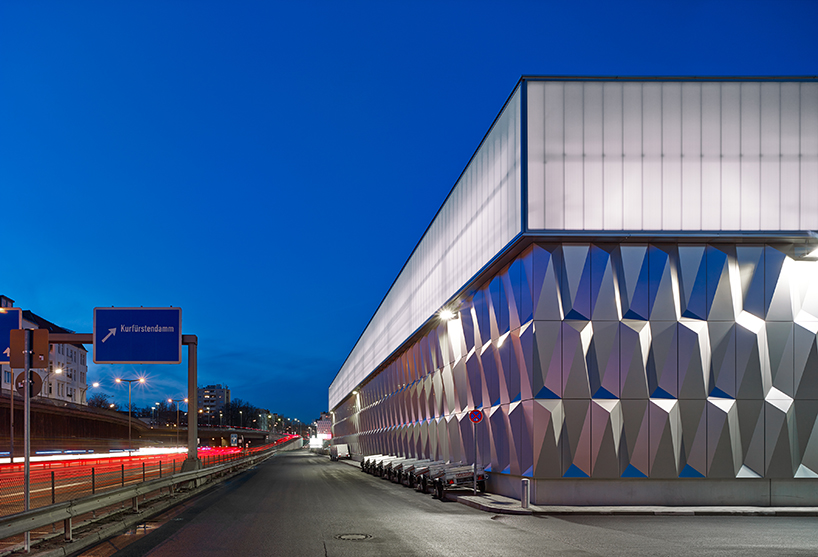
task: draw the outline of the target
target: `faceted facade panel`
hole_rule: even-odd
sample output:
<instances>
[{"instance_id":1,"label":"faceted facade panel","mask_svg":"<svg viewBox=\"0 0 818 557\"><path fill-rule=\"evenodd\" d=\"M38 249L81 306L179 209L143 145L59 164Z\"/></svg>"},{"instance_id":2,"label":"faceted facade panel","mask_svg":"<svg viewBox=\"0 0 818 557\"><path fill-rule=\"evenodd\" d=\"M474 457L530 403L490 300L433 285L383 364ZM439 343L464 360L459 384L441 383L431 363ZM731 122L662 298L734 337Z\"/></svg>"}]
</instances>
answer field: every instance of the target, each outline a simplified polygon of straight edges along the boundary
<instances>
[{"instance_id":1,"label":"faceted facade panel","mask_svg":"<svg viewBox=\"0 0 818 557\"><path fill-rule=\"evenodd\" d=\"M354 394L335 407L335 437L362 454L384 453L472 463L476 459L496 474L539 479L582 478L818 478L818 262L794 257L785 245L599 244L532 244L461 300L456 318L427 329L400 350ZM474 428L466 415L473 408L483 408L486 419Z\"/></svg>"}]
</instances>

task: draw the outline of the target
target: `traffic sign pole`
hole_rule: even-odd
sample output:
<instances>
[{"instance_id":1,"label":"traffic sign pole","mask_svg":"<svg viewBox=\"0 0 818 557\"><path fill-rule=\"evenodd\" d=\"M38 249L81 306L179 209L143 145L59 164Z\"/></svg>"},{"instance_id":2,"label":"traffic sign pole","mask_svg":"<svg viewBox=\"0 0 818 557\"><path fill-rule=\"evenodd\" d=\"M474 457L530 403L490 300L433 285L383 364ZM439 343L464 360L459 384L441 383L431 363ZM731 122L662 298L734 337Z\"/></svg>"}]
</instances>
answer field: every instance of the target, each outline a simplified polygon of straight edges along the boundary
<instances>
[{"instance_id":1,"label":"traffic sign pole","mask_svg":"<svg viewBox=\"0 0 818 557\"><path fill-rule=\"evenodd\" d=\"M474 461L473 470L474 474L473 479L473 495L477 495L477 465L478 451L477 444L478 444L476 428L478 423L472 421L473 425L474 451Z\"/></svg>"},{"instance_id":2,"label":"traffic sign pole","mask_svg":"<svg viewBox=\"0 0 818 557\"><path fill-rule=\"evenodd\" d=\"M24 332L25 337L24 350L25 359L24 376L25 384L23 398L24 396L24 511L30 511L30 397L30 385L31 331L26 329ZM26 553L30 552L30 532L26 530L24 544Z\"/></svg>"},{"instance_id":3,"label":"traffic sign pole","mask_svg":"<svg viewBox=\"0 0 818 557\"><path fill-rule=\"evenodd\" d=\"M479 409L474 409L469 414L469 418L473 425L474 453L473 476L473 494L477 495L477 473L478 451L477 429L476 431L477 424L481 422L483 418L483 412Z\"/></svg>"}]
</instances>

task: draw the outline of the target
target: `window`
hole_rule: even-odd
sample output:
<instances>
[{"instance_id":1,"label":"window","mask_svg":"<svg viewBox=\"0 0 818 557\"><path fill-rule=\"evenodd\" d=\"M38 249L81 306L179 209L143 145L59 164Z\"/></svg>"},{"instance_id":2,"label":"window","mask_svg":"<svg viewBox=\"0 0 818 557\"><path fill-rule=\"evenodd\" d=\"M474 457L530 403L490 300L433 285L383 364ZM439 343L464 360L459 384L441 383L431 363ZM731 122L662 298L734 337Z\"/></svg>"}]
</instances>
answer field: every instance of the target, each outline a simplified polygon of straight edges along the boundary
<instances>
[{"instance_id":1,"label":"window","mask_svg":"<svg viewBox=\"0 0 818 557\"><path fill-rule=\"evenodd\" d=\"M11 376L11 372L9 371L4 371L4 382L9 383L13 382L12 381Z\"/></svg>"}]
</instances>

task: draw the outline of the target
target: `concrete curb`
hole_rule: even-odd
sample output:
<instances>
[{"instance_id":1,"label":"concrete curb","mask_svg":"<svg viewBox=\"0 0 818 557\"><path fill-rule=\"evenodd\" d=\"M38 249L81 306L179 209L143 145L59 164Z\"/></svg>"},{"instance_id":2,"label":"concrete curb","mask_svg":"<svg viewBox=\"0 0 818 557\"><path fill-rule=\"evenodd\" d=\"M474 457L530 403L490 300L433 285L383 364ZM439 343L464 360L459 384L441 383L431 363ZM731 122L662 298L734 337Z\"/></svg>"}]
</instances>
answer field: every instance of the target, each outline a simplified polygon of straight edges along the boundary
<instances>
[{"instance_id":1,"label":"concrete curb","mask_svg":"<svg viewBox=\"0 0 818 557\"><path fill-rule=\"evenodd\" d=\"M492 493L485 493L476 496L464 491L452 491L445 494L445 500L463 504L482 511L497 514L545 516L573 515L622 516L757 516L814 517L818 516L818 507L760 507L738 506L555 506L530 505L528 509L523 509L519 500ZM360 462L352 460L341 460L340 462L360 469Z\"/></svg>"},{"instance_id":2,"label":"concrete curb","mask_svg":"<svg viewBox=\"0 0 818 557\"><path fill-rule=\"evenodd\" d=\"M450 492L445 495L447 499L487 512L501 514L547 516L572 515L623 516L782 516L793 517L797 516L812 517L818 516L818 507L742 507L720 506L548 506L532 505L527 509L522 509L518 500L494 494L471 495Z\"/></svg>"}]
</instances>

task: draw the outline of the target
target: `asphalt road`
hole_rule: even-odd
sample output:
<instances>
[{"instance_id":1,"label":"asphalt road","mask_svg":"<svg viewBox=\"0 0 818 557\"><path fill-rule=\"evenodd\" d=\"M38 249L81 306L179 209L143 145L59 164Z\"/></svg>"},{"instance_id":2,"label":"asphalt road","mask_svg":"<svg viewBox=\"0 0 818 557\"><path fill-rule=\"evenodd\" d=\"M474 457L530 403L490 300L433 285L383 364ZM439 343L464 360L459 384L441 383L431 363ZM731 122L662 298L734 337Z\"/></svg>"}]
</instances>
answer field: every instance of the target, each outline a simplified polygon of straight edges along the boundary
<instances>
[{"instance_id":1,"label":"asphalt road","mask_svg":"<svg viewBox=\"0 0 818 557\"><path fill-rule=\"evenodd\" d=\"M452 502L442 502L407 488L364 474L359 469L302 451L276 455L254 469L223 484L171 514L137 536L123 536L82 554L123 557L222 556L312 556L321 557L462 556L479 555L520 557L530 555L579 556L723 556L818 555L818 518L808 517L597 516L549 517L493 515ZM338 539L349 534L366 539Z\"/></svg>"}]
</instances>

